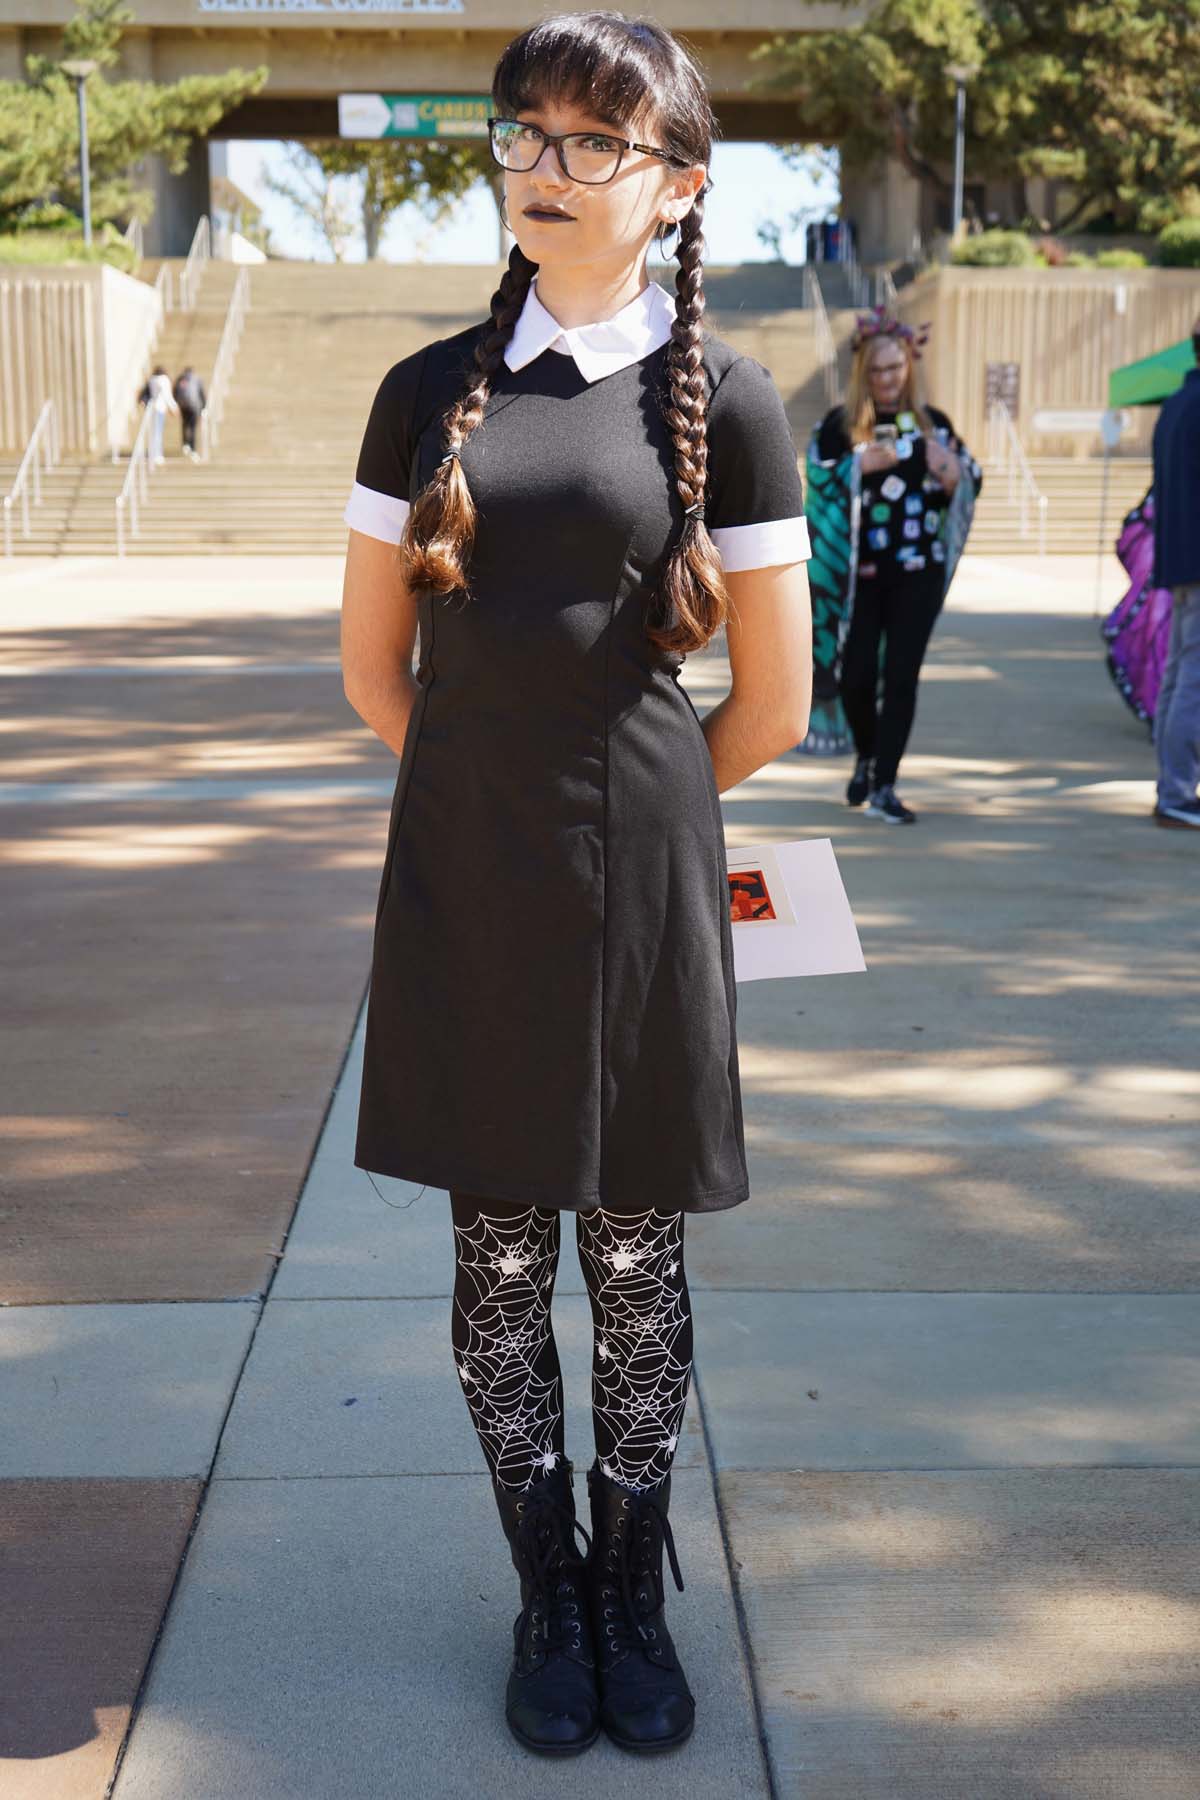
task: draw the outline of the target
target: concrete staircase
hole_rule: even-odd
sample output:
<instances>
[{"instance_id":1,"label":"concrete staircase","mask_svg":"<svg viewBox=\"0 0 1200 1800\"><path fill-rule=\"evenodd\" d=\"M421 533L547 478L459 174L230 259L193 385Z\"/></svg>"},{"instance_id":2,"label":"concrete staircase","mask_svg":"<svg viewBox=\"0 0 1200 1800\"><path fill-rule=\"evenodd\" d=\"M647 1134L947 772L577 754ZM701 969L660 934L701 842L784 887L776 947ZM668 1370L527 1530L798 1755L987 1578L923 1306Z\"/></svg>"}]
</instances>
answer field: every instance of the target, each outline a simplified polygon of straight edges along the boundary
<instances>
[{"instance_id":1,"label":"concrete staircase","mask_svg":"<svg viewBox=\"0 0 1200 1800\"><path fill-rule=\"evenodd\" d=\"M1104 550L1110 553L1125 512L1144 496L1151 482L1151 459L1143 457L1115 457L1110 463L1107 500L1104 496L1104 467L1102 459L1030 458L1032 476L1048 499L1047 554L1096 553L1103 523ZM984 483L970 539L970 551L975 554L1036 553L1038 547L1036 507L1028 507L1029 532L1021 537L1019 497L1010 498L1009 476L1003 469L984 467Z\"/></svg>"},{"instance_id":2,"label":"concrete staircase","mask_svg":"<svg viewBox=\"0 0 1200 1800\"><path fill-rule=\"evenodd\" d=\"M31 537L20 536L19 510L14 512L14 550L18 555L111 554L116 548L115 502L128 472L127 455L114 464L106 453L90 461L71 456L42 478L43 504L30 510ZM152 356L152 366L161 362L173 378L190 362L208 384L237 272L233 264L213 262L206 266L195 310L168 313ZM141 509L142 535L131 544L135 550L187 552L195 547L189 536L203 525L188 480L199 472L181 453L180 420L169 416L164 441L165 466L151 473L149 502ZM133 393L123 442L126 453L131 448L143 416ZM0 491L7 491L15 477L19 457L0 457ZM158 259L143 264L140 274L153 283L162 264ZM184 259L167 259L178 277Z\"/></svg>"},{"instance_id":3,"label":"concrete staircase","mask_svg":"<svg viewBox=\"0 0 1200 1800\"><path fill-rule=\"evenodd\" d=\"M499 273L497 266L319 264L273 261L250 269L250 303L217 446L210 462L196 465L181 455L178 420L168 419L164 467L154 472L138 538L126 539L129 554L271 553L343 554L347 538L341 515L353 478L362 431L378 381L393 363L434 338L451 334L484 315ZM814 315L801 307L801 271L781 265L707 270L708 323L719 335L772 369L801 451L827 403L814 340ZM128 467L105 460L63 464L48 478L31 539L15 538L18 554L106 554L115 551L114 502ZM234 265L213 261L206 269L196 310L169 314L153 358L175 374L190 361L208 384L236 273ZM1044 458L1034 463L1036 477L1050 498L1049 549L1091 551L1099 531L1101 464ZM1009 502L1006 476L993 471L981 500L970 549L987 553L1036 548L1036 534L1020 539L1017 503ZM1121 459L1113 463L1106 534L1112 538L1123 513L1145 490L1150 478L1145 460ZM842 309L829 316L843 366L854 314ZM0 485L10 485L16 459L0 464ZM131 397L129 444L141 417ZM153 280L160 264L146 263L142 272ZM672 273L661 269L656 276L669 290Z\"/></svg>"}]
</instances>

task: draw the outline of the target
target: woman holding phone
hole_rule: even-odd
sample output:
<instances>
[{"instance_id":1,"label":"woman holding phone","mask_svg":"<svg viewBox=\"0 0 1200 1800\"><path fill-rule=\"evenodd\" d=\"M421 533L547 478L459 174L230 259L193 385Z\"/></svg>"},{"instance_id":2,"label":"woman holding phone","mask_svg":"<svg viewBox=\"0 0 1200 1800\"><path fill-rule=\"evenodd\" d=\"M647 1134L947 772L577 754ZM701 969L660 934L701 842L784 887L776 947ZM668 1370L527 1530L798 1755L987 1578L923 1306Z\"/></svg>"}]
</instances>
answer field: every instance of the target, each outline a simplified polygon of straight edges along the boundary
<instances>
[{"instance_id":1,"label":"woman holding phone","mask_svg":"<svg viewBox=\"0 0 1200 1800\"><path fill-rule=\"evenodd\" d=\"M856 766L846 791L847 803L889 823L913 824L917 816L896 794L897 772L912 728L921 664L967 531L982 475L945 413L918 399L915 366L925 335L877 308L858 319L846 404L833 408L818 427L809 456L809 506L814 538L813 598L823 643L826 684L838 692L856 751Z\"/></svg>"}]
</instances>

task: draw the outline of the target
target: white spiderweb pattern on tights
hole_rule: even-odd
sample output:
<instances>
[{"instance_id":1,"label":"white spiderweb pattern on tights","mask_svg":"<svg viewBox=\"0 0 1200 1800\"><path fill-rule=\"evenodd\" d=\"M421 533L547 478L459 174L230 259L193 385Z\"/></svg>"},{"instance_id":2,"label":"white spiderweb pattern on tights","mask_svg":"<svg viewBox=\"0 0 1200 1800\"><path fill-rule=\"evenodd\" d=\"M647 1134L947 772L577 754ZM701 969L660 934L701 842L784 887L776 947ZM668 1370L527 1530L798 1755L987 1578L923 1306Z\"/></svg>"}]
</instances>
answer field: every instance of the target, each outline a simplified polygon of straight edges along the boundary
<instances>
[{"instance_id":1,"label":"white spiderweb pattern on tights","mask_svg":"<svg viewBox=\"0 0 1200 1800\"><path fill-rule=\"evenodd\" d=\"M458 1263L455 1298L458 1375L487 1460L500 1486L524 1489L532 1483L534 1470L552 1471L558 1460L553 1441L563 1406L561 1377L541 1378L534 1369L551 1335L550 1312L560 1240L558 1216L531 1209L496 1217L480 1211L470 1226L455 1225Z\"/></svg>"},{"instance_id":2,"label":"white spiderweb pattern on tights","mask_svg":"<svg viewBox=\"0 0 1200 1800\"><path fill-rule=\"evenodd\" d=\"M650 1210L644 1214L578 1213L576 1240L594 1314L593 1399L597 1433L610 1447L601 1464L606 1476L635 1491L658 1485L670 1470L682 1424L691 1377L691 1321L682 1274L682 1214Z\"/></svg>"}]
</instances>

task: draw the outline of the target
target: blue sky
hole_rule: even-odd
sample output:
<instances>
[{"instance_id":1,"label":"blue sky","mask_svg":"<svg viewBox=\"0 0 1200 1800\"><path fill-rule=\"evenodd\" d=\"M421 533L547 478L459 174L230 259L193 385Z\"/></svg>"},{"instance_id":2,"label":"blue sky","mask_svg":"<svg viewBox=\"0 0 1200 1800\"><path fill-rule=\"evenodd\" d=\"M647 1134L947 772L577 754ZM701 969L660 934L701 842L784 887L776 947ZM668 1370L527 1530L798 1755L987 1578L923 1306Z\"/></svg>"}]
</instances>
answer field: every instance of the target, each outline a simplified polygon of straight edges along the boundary
<instances>
[{"instance_id":1,"label":"blue sky","mask_svg":"<svg viewBox=\"0 0 1200 1800\"><path fill-rule=\"evenodd\" d=\"M711 165L714 186L706 202L705 233L708 245L708 260L719 265L770 259L771 254L756 235L756 224L767 218L782 224L797 208L814 206L831 210L836 204L836 188L816 186L806 173L788 168L770 144L716 144ZM467 197L444 227L434 229L411 208L403 208L391 220L381 245L384 258L395 261L420 260L462 263L494 261L498 252L495 210L489 191L482 187ZM229 177L261 206L278 253L298 259L331 259L323 239L281 199L262 188L262 170L280 165L281 146L273 142L229 141ZM782 239L787 262L803 261L803 232L801 228ZM360 239L356 259L363 257Z\"/></svg>"}]
</instances>

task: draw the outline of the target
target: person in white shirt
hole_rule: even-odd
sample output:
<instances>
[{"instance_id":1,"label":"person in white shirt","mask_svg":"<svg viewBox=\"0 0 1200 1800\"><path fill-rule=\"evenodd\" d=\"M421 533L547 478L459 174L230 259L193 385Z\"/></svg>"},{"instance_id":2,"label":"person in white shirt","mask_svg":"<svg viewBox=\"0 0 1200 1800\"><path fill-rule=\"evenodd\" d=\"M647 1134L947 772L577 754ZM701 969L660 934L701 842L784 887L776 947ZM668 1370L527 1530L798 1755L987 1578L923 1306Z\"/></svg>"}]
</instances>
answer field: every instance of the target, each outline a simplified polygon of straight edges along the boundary
<instances>
[{"instance_id":1,"label":"person in white shirt","mask_svg":"<svg viewBox=\"0 0 1200 1800\"><path fill-rule=\"evenodd\" d=\"M179 416L180 408L173 395L171 380L165 368L158 364L153 371L139 397L139 403L146 405L150 411L151 423L151 437L149 455L154 466L164 465L163 444L165 421L169 412Z\"/></svg>"}]
</instances>

